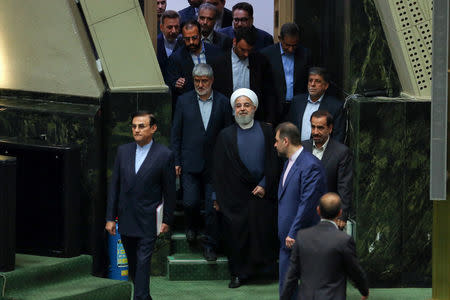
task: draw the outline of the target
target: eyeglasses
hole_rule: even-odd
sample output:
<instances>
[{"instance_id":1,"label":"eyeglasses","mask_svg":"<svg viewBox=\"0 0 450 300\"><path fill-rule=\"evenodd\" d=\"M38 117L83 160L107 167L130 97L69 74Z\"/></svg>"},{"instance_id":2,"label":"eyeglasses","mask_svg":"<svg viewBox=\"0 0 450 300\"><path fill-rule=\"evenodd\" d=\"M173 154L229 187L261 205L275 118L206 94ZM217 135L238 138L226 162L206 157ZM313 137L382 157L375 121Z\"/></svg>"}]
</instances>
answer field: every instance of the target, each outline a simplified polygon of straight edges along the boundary
<instances>
[{"instance_id":1,"label":"eyeglasses","mask_svg":"<svg viewBox=\"0 0 450 300\"><path fill-rule=\"evenodd\" d=\"M186 41L195 40L199 39L199 36L195 35L196 36L187 37L183 37L183 40Z\"/></svg>"},{"instance_id":2,"label":"eyeglasses","mask_svg":"<svg viewBox=\"0 0 450 300\"><path fill-rule=\"evenodd\" d=\"M142 123L140 124L132 124L131 127L134 131L136 128L142 129L144 129L149 125L145 124L142 124Z\"/></svg>"},{"instance_id":3,"label":"eyeglasses","mask_svg":"<svg viewBox=\"0 0 450 300\"><path fill-rule=\"evenodd\" d=\"M245 18L245 17L243 18L233 18L233 20L235 23L239 23L242 22L240 23L245 23L249 21L249 18Z\"/></svg>"}]
</instances>

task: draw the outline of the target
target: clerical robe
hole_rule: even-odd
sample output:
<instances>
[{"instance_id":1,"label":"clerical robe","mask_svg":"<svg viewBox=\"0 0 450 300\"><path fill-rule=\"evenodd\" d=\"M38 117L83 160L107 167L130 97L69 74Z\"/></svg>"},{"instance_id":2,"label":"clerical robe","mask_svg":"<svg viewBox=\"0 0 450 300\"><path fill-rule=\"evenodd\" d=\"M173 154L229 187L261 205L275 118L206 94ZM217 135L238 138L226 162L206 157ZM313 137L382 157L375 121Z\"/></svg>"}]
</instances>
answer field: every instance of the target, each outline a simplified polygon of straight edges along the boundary
<instances>
[{"instance_id":1,"label":"clerical robe","mask_svg":"<svg viewBox=\"0 0 450 300\"><path fill-rule=\"evenodd\" d=\"M214 153L213 182L217 201L223 216L224 224L224 232L230 271L231 275L245 277L252 274L256 266L263 266L275 262L276 252L276 197L278 161L274 146L274 135L271 125L256 121L254 126L260 126L264 137L263 149L257 149L248 145L243 146L254 153L264 152L264 166L263 170L265 190L265 195L262 199L252 194L253 189L261 183L261 178L255 178L255 172L250 172L243 161L239 153L239 148L242 152L242 145L238 145L238 125L234 124L222 130L217 139Z\"/></svg>"}]
</instances>

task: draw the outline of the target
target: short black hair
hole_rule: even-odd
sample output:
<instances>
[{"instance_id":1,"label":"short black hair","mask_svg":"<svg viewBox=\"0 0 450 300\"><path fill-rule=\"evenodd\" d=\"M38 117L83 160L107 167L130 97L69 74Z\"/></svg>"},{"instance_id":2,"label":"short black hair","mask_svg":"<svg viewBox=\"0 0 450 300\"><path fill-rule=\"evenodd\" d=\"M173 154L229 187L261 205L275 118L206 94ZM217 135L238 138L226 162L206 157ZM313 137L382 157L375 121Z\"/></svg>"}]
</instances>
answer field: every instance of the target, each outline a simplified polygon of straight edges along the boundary
<instances>
[{"instance_id":1,"label":"short black hair","mask_svg":"<svg viewBox=\"0 0 450 300\"><path fill-rule=\"evenodd\" d=\"M299 129L293 123L289 122L283 122L276 127L275 133L279 132L279 135L280 139L285 138L285 137L289 140L292 145L297 146L301 145L301 137Z\"/></svg>"},{"instance_id":2,"label":"short black hair","mask_svg":"<svg viewBox=\"0 0 450 300\"><path fill-rule=\"evenodd\" d=\"M254 27L249 27L251 28L240 28L236 30L235 31L235 35L236 43L243 39L244 40L251 46L253 46L255 45L257 40L257 36L256 31Z\"/></svg>"},{"instance_id":3,"label":"short black hair","mask_svg":"<svg viewBox=\"0 0 450 300\"><path fill-rule=\"evenodd\" d=\"M164 24L164 20L167 18L168 19L173 19L177 18L180 19L179 13L173 10L167 10L161 14L160 21L161 24Z\"/></svg>"},{"instance_id":4,"label":"short black hair","mask_svg":"<svg viewBox=\"0 0 450 300\"><path fill-rule=\"evenodd\" d=\"M322 218L331 220L334 219L338 216L341 209L341 201L339 195L335 193L327 193L321 197L319 204L320 214ZM323 203L325 202L321 200L325 197L331 197L329 196L336 197L340 200L339 201L329 202Z\"/></svg>"},{"instance_id":5,"label":"short black hair","mask_svg":"<svg viewBox=\"0 0 450 300\"><path fill-rule=\"evenodd\" d=\"M201 34L201 26L198 22L197 20L190 20L183 22L181 25L181 30L185 29L183 28L193 27L197 27L198 29L199 34Z\"/></svg>"},{"instance_id":6,"label":"short black hair","mask_svg":"<svg viewBox=\"0 0 450 300\"><path fill-rule=\"evenodd\" d=\"M327 110L318 110L312 113L311 117L310 118L310 122L314 116L314 118L317 118L326 117L327 125L328 126L332 125L334 124L334 120L332 115Z\"/></svg>"},{"instance_id":7,"label":"short black hair","mask_svg":"<svg viewBox=\"0 0 450 300\"><path fill-rule=\"evenodd\" d=\"M300 37L300 29L298 25L294 23L287 23L283 24L280 30L280 35L281 39L284 39L285 36L296 37Z\"/></svg>"},{"instance_id":8,"label":"short black hair","mask_svg":"<svg viewBox=\"0 0 450 300\"><path fill-rule=\"evenodd\" d=\"M325 68L321 67L311 67L309 70L308 74L311 75L320 75L326 83L329 83L329 76L328 72Z\"/></svg>"},{"instance_id":9,"label":"short black hair","mask_svg":"<svg viewBox=\"0 0 450 300\"><path fill-rule=\"evenodd\" d=\"M137 111L133 113L132 112L131 119L132 120L136 117L149 116L149 126L152 126L156 124L156 119L154 115L150 111L144 110L139 110L141 111Z\"/></svg>"},{"instance_id":10,"label":"short black hair","mask_svg":"<svg viewBox=\"0 0 450 300\"><path fill-rule=\"evenodd\" d=\"M250 18L253 18L253 9L252 5L246 2L240 2L236 4L232 7L232 12L234 12L236 10L243 10L247 12Z\"/></svg>"}]
</instances>

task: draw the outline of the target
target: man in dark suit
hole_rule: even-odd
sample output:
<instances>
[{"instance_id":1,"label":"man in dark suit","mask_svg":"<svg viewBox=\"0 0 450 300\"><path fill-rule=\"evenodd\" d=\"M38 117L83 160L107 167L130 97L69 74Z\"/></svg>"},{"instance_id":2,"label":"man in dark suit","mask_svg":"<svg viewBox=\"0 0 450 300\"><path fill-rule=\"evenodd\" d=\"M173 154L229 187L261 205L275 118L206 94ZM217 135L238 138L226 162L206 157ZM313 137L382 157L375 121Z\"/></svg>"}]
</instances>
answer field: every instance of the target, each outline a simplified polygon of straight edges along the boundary
<instances>
[{"instance_id":1,"label":"man in dark suit","mask_svg":"<svg viewBox=\"0 0 450 300\"><path fill-rule=\"evenodd\" d=\"M328 193L321 197L317 211L322 219L318 225L298 232L290 260L290 265L281 297L282 300L292 300L300 278L300 286L298 290L298 299L335 300L346 300L346 280L348 275L362 295L362 300L368 299L369 291L367 278L357 259L355 243L352 237L338 230L336 221L342 212L339 195L332 193Z\"/></svg>"},{"instance_id":2,"label":"man in dark suit","mask_svg":"<svg viewBox=\"0 0 450 300\"><path fill-rule=\"evenodd\" d=\"M201 40L201 25L195 20L191 20L184 23L182 29L182 37L184 41L184 45L174 52L168 60L166 80L172 92L173 112L175 107L177 96L194 89L192 74L193 66L199 63L206 63L211 64L212 61L221 57L222 53L221 49L207 43L203 43Z\"/></svg>"},{"instance_id":3,"label":"man in dark suit","mask_svg":"<svg viewBox=\"0 0 450 300\"><path fill-rule=\"evenodd\" d=\"M157 37L157 57L160 68L163 76L166 82L166 71L168 59L172 53L178 49L179 45L177 38L180 32L180 21L179 14L175 11L169 10L164 12L163 12L160 19L162 23L160 25L161 33Z\"/></svg>"},{"instance_id":4,"label":"man in dark suit","mask_svg":"<svg viewBox=\"0 0 450 300\"><path fill-rule=\"evenodd\" d=\"M319 160L310 153L303 150L300 139L300 135L299 131L295 125L286 121L276 127L275 146L279 155L288 159L285 164L280 178L278 190L278 235L280 243L279 266L280 295L282 290L283 284L289 264L289 258L298 230L316 225L320 219L315 209L319 202L320 197L327 192L325 171Z\"/></svg>"},{"instance_id":5,"label":"man in dark suit","mask_svg":"<svg viewBox=\"0 0 450 300\"><path fill-rule=\"evenodd\" d=\"M129 275L134 283L134 300L151 300L149 288L151 256L154 244L158 234L157 229L157 208L164 198L163 218L160 232L168 232L172 221L175 202L175 176L174 155L168 148L153 141L152 137L157 129L155 117L146 110L132 115L132 131L135 142L123 145L118 148L111 181L106 214L106 221L105 229L112 235L116 235L116 218L117 218L122 241L128 259Z\"/></svg>"},{"instance_id":6,"label":"man in dark suit","mask_svg":"<svg viewBox=\"0 0 450 300\"><path fill-rule=\"evenodd\" d=\"M214 25L214 30L218 30L232 25L232 21L233 17L232 16L232 12L228 9L224 7L226 3L226 0L204 0L204 3L208 3L213 5L217 8L218 12L218 15L215 26Z\"/></svg>"},{"instance_id":7,"label":"man in dark suit","mask_svg":"<svg viewBox=\"0 0 450 300\"><path fill-rule=\"evenodd\" d=\"M352 180L353 176L352 165L352 157L350 149L346 146L336 141L330 137L333 130L333 118L331 114L326 111L318 110L311 115L311 129L312 139L308 140L302 142L303 147L319 159L325 168L327 176L328 192L334 192L338 194L342 200L342 206L343 212L336 222L338 226L341 230L345 227L351 205L352 195Z\"/></svg>"},{"instance_id":8,"label":"man in dark suit","mask_svg":"<svg viewBox=\"0 0 450 300\"><path fill-rule=\"evenodd\" d=\"M308 86L307 84L308 93L297 95L293 98L289 113L288 120L296 125L299 129L301 133L301 140L309 140L311 135L310 118L312 113L320 109L328 111L333 116L334 122L334 129L332 135L334 139L342 143L343 143L345 136L345 117L343 109L343 103L333 96L327 95L326 92L329 86L328 72L324 68L316 67L309 68Z\"/></svg>"},{"instance_id":9,"label":"man in dark suit","mask_svg":"<svg viewBox=\"0 0 450 300\"><path fill-rule=\"evenodd\" d=\"M276 119L276 103L273 86L272 75L269 62L266 57L259 53L253 51L256 40L256 33L254 29L250 28L242 28L236 31L236 35L233 39L233 48L227 52L222 60L212 63L216 76L214 88L229 98L233 92L240 88L249 88L257 94L259 101L259 106L256 112L255 119L273 124Z\"/></svg>"},{"instance_id":10,"label":"man in dark suit","mask_svg":"<svg viewBox=\"0 0 450 300\"><path fill-rule=\"evenodd\" d=\"M186 235L188 242L193 242L199 229L200 209L203 203L205 208L205 228L204 249L203 253L206 260L211 261L216 260L216 251L218 236L218 225L216 212L213 206L212 194L213 192L211 175L212 154L216 138L220 131L232 123L232 114L228 99L221 94L212 90L212 84L214 80L212 68L206 64L197 64L193 70L193 74L195 90L183 94L178 99L172 126L171 139L171 147L175 154L175 165L176 175L181 176L183 188L183 200L186 224Z\"/></svg>"},{"instance_id":11,"label":"man in dark suit","mask_svg":"<svg viewBox=\"0 0 450 300\"><path fill-rule=\"evenodd\" d=\"M312 61L311 51L299 44L300 36L300 31L298 26L294 23L286 23L281 27L279 39L280 43L269 46L260 51L267 57L270 63L273 77L274 84L273 85L276 91L276 98L278 105L278 121L285 120L289 111L291 101L295 95L307 92L308 70L311 65Z\"/></svg>"},{"instance_id":12,"label":"man in dark suit","mask_svg":"<svg viewBox=\"0 0 450 300\"><path fill-rule=\"evenodd\" d=\"M274 43L272 35L263 30L256 28L253 24L253 9L252 5L246 2L240 2L233 6L232 10L233 20L233 25L228 27L222 28L219 32L227 35L232 38L236 37L235 36L235 31L241 28L253 28L256 32L256 41L254 46L254 50L258 51Z\"/></svg>"},{"instance_id":13,"label":"man in dark suit","mask_svg":"<svg viewBox=\"0 0 450 300\"><path fill-rule=\"evenodd\" d=\"M180 20L181 24L185 23L185 22L193 20L197 20L198 14L198 7L202 4L203 0L188 0L189 6L179 11L178 12L180 16Z\"/></svg>"},{"instance_id":14,"label":"man in dark suit","mask_svg":"<svg viewBox=\"0 0 450 300\"><path fill-rule=\"evenodd\" d=\"M216 20L218 12L217 8L213 5L208 3L203 3L199 8L198 22L201 26L202 42L212 44L220 48L224 51L231 49L232 45L232 39L229 37L214 30Z\"/></svg>"}]
</instances>

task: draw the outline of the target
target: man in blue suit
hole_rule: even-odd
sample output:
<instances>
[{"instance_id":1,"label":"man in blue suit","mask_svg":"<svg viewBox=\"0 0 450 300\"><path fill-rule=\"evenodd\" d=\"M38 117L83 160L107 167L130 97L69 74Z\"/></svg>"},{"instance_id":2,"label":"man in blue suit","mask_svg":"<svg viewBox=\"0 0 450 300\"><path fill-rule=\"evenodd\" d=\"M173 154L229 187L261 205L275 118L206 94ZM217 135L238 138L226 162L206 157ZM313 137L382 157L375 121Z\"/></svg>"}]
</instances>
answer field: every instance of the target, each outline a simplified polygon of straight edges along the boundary
<instances>
[{"instance_id":1,"label":"man in blue suit","mask_svg":"<svg viewBox=\"0 0 450 300\"><path fill-rule=\"evenodd\" d=\"M276 129L275 144L279 156L289 158L286 162L282 173L280 179L278 191L278 235L280 243L279 266L280 295L282 290L285 277L288 270L290 253L295 241L298 230L310 227L317 224L320 220L316 210L320 197L327 192L326 179L326 174L324 169L319 160L310 153L304 150L301 144L300 133L297 127L293 123L286 122L278 125Z\"/></svg>"},{"instance_id":2,"label":"man in blue suit","mask_svg":"<svg viewBox=\"0 0 450 300\"><path fill-rule=\"evenodd\" d=\"M151 299L149 288L150 274L150 263L154 244L158 234L156 210L164 198L163 215L161 229L162 233L169 231L172 221L175 202L175 176L174 155L168 148L153 141L152 137L157 129L155 116L146 111L141 111L132 115L132 131L135 142L119 146L117 153L111 180L106 215L106 222L105 229L112 235L116 235L116 218L118 218L119 230L128 260L129 274L134 283L134 300L147 300Z\"/></svg>"},{"instance_id":3,"label":"man in blue suit","mask_svg":"<svg viewBox=\"0 0 450 300\"><path fill-rule=\"evenodd\" d=\"M217 136L221 130L232 124L232 112L227 98L221 94L211 89L214 80L212 68L206 64L197 64L192 71L195 89L184 94L178 98L172 126L171 139L171 147L175 154L175 168L177 176L181 176L183 189L183 198L186 226L186 235L188 242L193 242L199 229L200 209L203 202L205 209L205 228L204 249L203 253L206 260L211 261L217 260L216 253L218 229L216 212L213 206L212 195L213 191L212 182L212 154Z\"/></svg>"},{"instance_id":4,"label":"man in blue suit","mask_svg":"<svg viewBox=\"0 0 450 300\"><path fill-rule=\"evenodd\" d=\"M161 18L161 22L160 26L161 32L157 37L157 59L163 76L166 82L166 72L167 64L168 60L172 53L176 51L182 43L179 43L177 39L180 32L180 19L179 14L175 11L171 10L167 10L162 14Z\"/></svg>"},{"instance_id":5,"label":"man in blue suit","mask_svg":"<svg viewBox=\"0 0 450 300\"><path fill-rule=\"evenodd\" d=\"M233 25L228 27L223 28L218 31L232 38L236 37L235 36L235 30L242 28L252 28L256 31L257 37L256 42L254 46L254 50L258 51L264 48L273 44L274 42L272 35L263 30L257 28L253 26L253 9L252 5L246 2L240 2L233 6L232 10L233 20Z\"/></svg>"}]
</instances>

